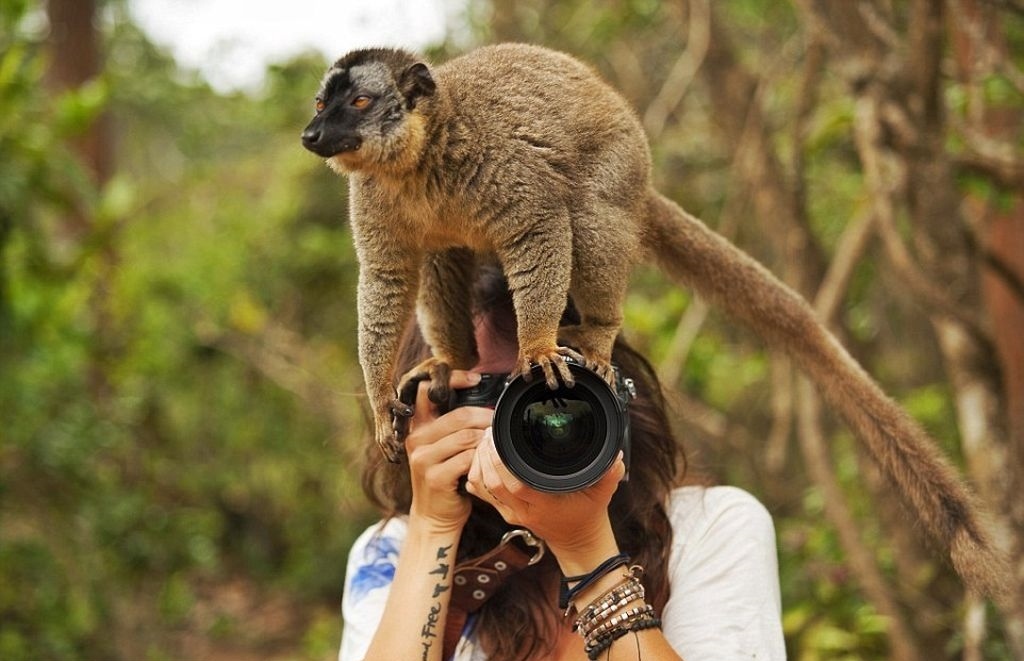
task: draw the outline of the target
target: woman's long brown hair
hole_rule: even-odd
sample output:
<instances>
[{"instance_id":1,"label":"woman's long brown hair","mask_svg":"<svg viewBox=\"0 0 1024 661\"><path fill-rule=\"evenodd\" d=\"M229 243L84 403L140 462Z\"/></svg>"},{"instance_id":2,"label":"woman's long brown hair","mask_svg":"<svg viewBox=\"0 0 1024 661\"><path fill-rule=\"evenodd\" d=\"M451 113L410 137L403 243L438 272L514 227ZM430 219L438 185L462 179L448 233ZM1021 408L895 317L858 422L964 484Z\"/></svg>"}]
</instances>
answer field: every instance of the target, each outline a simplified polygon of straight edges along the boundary
<instances>
[{"instance_id":1,"label":"woman's long brown hair","mask_svg":"<svg viewBox=\"0 0 1024 661\"><path fill-rule=\"evenodd\" d=\"M645 569L644 581L649 601L659 612L669 597L667 565L672 533L665 508L670 490L680 482L686 467L685 456L670 428L664 396L651 363L620 339L613 349L613 361L635 384L638 397L629 404L632 445L628 480L621 484L608 507L618 546ZM555 643L560 614L550 586L557 584L558 566L549 553L539 564L526 568L508 582L480 609L475 631L493 661L523 661L538 656ZM389 517L410 512L411 486L407 461L395 465L384 460L375 444L369 442L362 481L365 495ZM487 317L493 329L515 340L515 318L512 300L500 271L493 268L483 268L474 287L474 306L476 313ZM462 534L458 556L460 560L480 555L495 547L510 527L490 505L473 497L472 512ZM398 374L416 364L430 352L414 324L403 338ZM562 323L578 323L578 317L570 303Z\"/></svg>"}]
</instances>

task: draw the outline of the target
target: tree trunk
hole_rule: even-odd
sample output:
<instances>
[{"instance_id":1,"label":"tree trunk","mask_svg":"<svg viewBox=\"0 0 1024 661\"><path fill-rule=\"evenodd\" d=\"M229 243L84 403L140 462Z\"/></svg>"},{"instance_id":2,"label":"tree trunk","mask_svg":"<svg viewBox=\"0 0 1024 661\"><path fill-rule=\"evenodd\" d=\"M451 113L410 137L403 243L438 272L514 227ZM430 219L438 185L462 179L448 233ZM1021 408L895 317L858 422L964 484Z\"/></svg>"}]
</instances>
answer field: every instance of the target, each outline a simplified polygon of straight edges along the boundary
<instances>
[{"instance_id":1,"label":"tree trunk","mask_svg":"<svg viewBox=\"0 0 1024 661\"><path fill-rule=\"evenodd\" d=\"M47 78L55 94L77 89L102 73L101 36L97 28L97 0L48 0L47 11L50 27L50 67ZM93 339L90 345L91 357L88 378L94 403L103 407L111 396L111 385L108 373L114 346L114 325L109 301L117 258L112 235L103 238L97 257L98 267L91 298ZM112 174L114 160L109 119L106 113L102 114L73 141L73 146L97 190L101 192ZM91 211L83 204L71 211L67 220L67 233L84 247L86 236L96 231Z\"/></svg>"},{"instance_id":2,"label":"tree trunk","mask_svg":"<svg viewBox=\"0 0 1024 661\"><path fill-rule=\"evenodd\" d=\"M49 0L47 7L50 26L51 65L48 74L50 85L57 92L75 89L98 76L102 70L102 61L100 49L100 36L95 25L97 10L97 0ZM76 148L83 163L87 167L95 182L101 185L110 179L113 165L113 156L108 119L104 113L76 142Z\"/></svg>"}]
</instances>

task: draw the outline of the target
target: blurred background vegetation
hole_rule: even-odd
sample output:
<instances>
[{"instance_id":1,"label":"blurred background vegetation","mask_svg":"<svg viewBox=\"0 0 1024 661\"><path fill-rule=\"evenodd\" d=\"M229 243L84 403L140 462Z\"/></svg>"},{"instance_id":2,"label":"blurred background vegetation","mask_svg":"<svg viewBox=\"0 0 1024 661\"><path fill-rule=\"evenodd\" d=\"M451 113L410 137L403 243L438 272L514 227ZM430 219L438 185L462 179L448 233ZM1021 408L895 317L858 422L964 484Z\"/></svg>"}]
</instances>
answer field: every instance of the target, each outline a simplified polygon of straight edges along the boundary
<instances>
[{"instance_id":1,"label":"blurred background vegetation","mask_svg":"<svg viewBox=\"0 0 1024 661\"><path fill-rule=\"evenodd\" d=\"M134 25L123 0L2 0L0 21L0 660L331 659L336 653L345 550L375 515L364 502L357 479L367 425L354 343L355 260L348 231L344 184L298 144L326 60L315 54L270 66L260 92L217 92L196 73L183 70ZM630 98L651 135L658 185L805 293L860 360L938 439L971 480L1021 573L1024 469L1024 132L1024 6L1015 0L803 0L467 1L465 33L429 53L438 61L476 44L519 39L561 48L590 62ZM773 511L778 531L787 642L792 659L1024 659L1023 590L1001 608L966 594L841 426L835 424L784 359L766 353L756 338L644 268L633 281L625 334L651 356L667 381L694 471L751 490Z\"/></svg>"}]
</instances>

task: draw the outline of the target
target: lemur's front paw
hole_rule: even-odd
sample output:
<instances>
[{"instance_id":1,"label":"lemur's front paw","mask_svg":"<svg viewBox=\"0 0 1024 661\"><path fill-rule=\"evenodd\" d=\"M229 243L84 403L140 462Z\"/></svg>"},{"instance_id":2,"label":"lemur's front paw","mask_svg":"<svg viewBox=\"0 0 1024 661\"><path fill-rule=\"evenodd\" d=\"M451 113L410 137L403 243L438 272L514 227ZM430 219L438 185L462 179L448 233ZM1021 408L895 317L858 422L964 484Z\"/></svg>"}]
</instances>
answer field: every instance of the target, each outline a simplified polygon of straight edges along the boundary
<instances>
[{"instance_id":1,"label":"lemur's front paw","mask_svg":"<svg viewBox=\"0 0 1024 661\"><path fill-rule=\"evenodd\" d=\"M376 414L376 427L375 440L385 458L392 463L398 463L405 450L404 444L409 428L409 423L414 411L413 406L400 398L385 401L378 406Z\"/></svg>"},{"instance_id":2,"label":"lemur's front paw","mask_svg":"<svg viewBox=\"0 0 1024 661\"><path fill-rule=\"evenodd\" d=\"M428 398L444 410L448 406L451 396L450 379L451 369L448 363L440 359L431 358L422 362L402 376L397 387L397 398L387 403L379 420L385 420L389 423L379 427L377 442L388 461L396 463L404 452L404 443L407 436L416 401L420 383L429 380Z\"/></svg>"},{"instance_id":3,"label":"lemur's front paw","mask_svg":"<svg viewBox=\"0 0 1024 661\"><path fill-rule=\"evenodd\" d=\"M559 381L567 387L575 386L575 380L564 358L571 358L583 365L584 359L580 354L571 348L559 346L549 350L543 350L531 352L521 352L519 357L514 375L521 375L527 380L532 379L532 368L538 365L541 369L547 386L552 390L556 390L559 386Z\"/></svg>"},{"instance_id":4,"label":"lemur's front paw","mask_svg":"<svg viewBox=\"0 0 1024 661\"><path fill-rule=\"evenodd\" d=\"M391 426L384 426L376 431L376 442L386 460L391 463L399 463L402 456L405 452L404 441L408 431L408 420L411 415L411 407L408 416L404 416L400 411L396 411L392 418Z\"/></svg>"},{"instance_id":5,"label":"lemur's front paw","mask_svg":"<svg viewBox=\"0 0 1024 661\"><path fill-rule=\"evenodd\" d=\"M428 395L429 400L438 406L445 407L449 404L451 396L450 378L452 369L449 362L443 359L432 357L421 362L402 376L398 384L399 399L411 406L415 404L419 383L425 380L429 380Z\"/></svg>"}]
</instances>

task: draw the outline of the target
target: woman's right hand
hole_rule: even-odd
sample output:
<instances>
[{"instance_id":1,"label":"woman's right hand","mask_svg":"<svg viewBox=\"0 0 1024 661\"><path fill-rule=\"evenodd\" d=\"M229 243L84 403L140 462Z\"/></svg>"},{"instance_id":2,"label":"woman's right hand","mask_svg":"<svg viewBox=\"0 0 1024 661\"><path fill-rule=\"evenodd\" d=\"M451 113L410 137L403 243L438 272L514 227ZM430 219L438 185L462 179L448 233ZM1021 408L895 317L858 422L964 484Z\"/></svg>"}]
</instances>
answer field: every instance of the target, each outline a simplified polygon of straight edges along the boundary
<instances>
[{"instance_id":1,"label":"woman's right hand","mask_svg":"<svg viewBox=\"0 0 1024 661\"><path fill-rule=\"evenodd\" d=\"M428 382L419 384L406 440L412 495L407 528L384 609L364 659L419 659L441 661L443 642L454 577L453 565L456 560L462 531L471 509L469 496L458 491L459 478L467 473L478 444L491 423L492 413L489 409L464 407L440 415L427 396ZM478 375L453 370L449 382L453 388L467 388L479 382Z\"/></svg>"},{"instance_id":2,"label":"woman's right hand","mask_svg":"<svg viewBox=\"0 0 1024 661\"><path fill-rule=\"evenodd\" d=\"M470 496L458 491L459 480L468 473L473 457L486 429L491 426L493 411L479 407L459 407L439 416L436 406L427 397L428 381L419 383L414 412L406 442L406 450L410 468L412 491L410 517L438 532L461 531L471 512ZM479 374L460 370L452 370L450 384L453 389L467 388L479 384Z\"/></svg>"}]
</instances>

